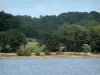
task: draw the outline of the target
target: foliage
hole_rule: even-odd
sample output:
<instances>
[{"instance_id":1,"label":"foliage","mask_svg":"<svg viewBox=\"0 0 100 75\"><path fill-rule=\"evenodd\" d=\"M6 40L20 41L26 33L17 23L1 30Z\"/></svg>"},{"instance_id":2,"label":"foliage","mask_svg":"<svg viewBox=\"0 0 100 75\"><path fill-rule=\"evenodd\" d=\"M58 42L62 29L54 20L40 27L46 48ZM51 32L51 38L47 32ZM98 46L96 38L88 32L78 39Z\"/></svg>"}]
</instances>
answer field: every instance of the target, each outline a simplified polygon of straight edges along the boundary
<instances>
[{"instance_id":1,"label":"foliage","mask_svg":"<svg viewBox=\"0 0 100 75\"><path fill-rule=\"evenodd\" d=\"M43 53L46 55L51 55L51 53L47 50Z\"/></svg>"},{"instance_id":2,"label":"foliage","mask_svg":"<svg viewBox=\"0 0 100 75\"><path fill-rule=\"evenodd\" d=\"M18 56L30 56L32 52L30 49L24 48L20 48L22 49L18 49L16 52Z\"/></svg>"},{"instance_id":3,"label":"foliage","mask_svg":"<svg viewBox=\"0 0 100 75\"><path fill-rule=\"evenodd\" d=\"M0 31L0 43L1 51L4 52L8 52L6 46L10 44L8 42L9 40L8 35L9 37L8 32L6 32L2 31L1 33Z\"/></svg>"},{"instance_id":4,"label":"foliage","mask_svg":"<svg viewBox=\"0 0 100 75\"><path fill-rule=\"evenodd\" d=\"M2 48L2 52L15 52L21 45L25 46L26 42L27 44L26 38L23 33L20 32L20 31L13 29L15 30L4 31L6 32L0 32L0 45ZM9 46L10 50L11 51L8 51L7 46Z\"/></svg>"},{"instance_id":5,"label":"foliage","mask_svg":"<svg viewBox=\"0 0 100 75\"><path fill-rule=\"evenodd\" d=\"M40 56L41 55L40 52L35 52L35 53L36 56Z\"/></svg>"},{"instance_id":6,"label":"foliage","mask_svg":"<svg viewBox=\"0 0 100 75\"><path fill-rule=\"evenodd\" d=\"M27 42L26 43L26 38L24 34L21 32L20 31L21 26L21 22L19 18L16 16L12 16L14 15L6 13L2 11L0 13L0 46L2 47L1 50L2 48L1 52L15 52L21 45L25 45Z\"/></svg>"},{"instance_id":7,"label":"foliage","mask_svg":"<svg viewBox=\"0 0 100 75\"><path fill-rule=\"evenodd\" d=\"M62 52L58 51L56 51L57 56L58 55L62 55Z\"/></svg>"},{"instance_id":8,"label":"foliage","mask_svg":"<svg viewBox=\"0 0 100 75\"><path fill-rule=\"evenodd\" d=\"M38 43L35 41L36 43L32 45L31 43L31 47L34 46L35 48L34 50L38 51L40 50L41 52L44 47L51 52L52 51L59 51L60 44L64 44L65 48L66 51L81 52L81 46L85 43L90 45L91 47L91 51L94 52L100 52L100 13L95 11L87 12L72 12L62 13L57 16L53 15L40 16L39 18L33 18L30 16L25 15L23 16L17 15L19 16L14 16L11 14L6 13L3 11L1 11L0 14L0 47L2 52L9 52L16 51L21 45L25 45L27 42L25 37L32 38L37 39ZM34 43L34 41L29 39L28 41L29 41L32 43ZM37 44L41 46L43 46L39 48L37 45ZM9 48L9 50L7 46L11 47ZM26 35L26 37L25 36L23 35ZM29 44L28 46L30 47Z\"/></svg>"},{"instance_id":9,"label":"foliage","mask_svg":"<svg viewBox=\"0 0 100 75\"><path fill-rule=\"evenodd\" d=\"M11 14L6 13L3 11L1 11L0 14L0 31L2 31L16 28L20 28L23 33L28 37L30 38L41 39L43 34L46 32L51 31L57 30L58 28L62 26L64 22L66 22L70 24L82 25L82 26L87 24L89 21L93 21L99 23L100 23L100 13L95 11L91 11L90 13L86 12L70 12L62 13L57 16L56 15L52 15L40 16L40 18L35 18L37 17L32 18L31 16L23 15L25 16L17 15L19 16L14 16Z\"/></svg>"},{"instance_id":10,"label":"foliage","mask_svg":"<svg viewBox=\"0 0 100 75\"><path fill-rule=\"evenodd\" d=\"M18 56L23 56L24 52L24 50L22 49L18 49L16 52Z\"/></svg>"},{"instance_id":11,"label":"foliage","mask_svg":"<svg viewBox=\"0 0 100 75\"><path fill-rule=\"evenodd\" d=\"M83 52L91 52L91 47L87 44L83 44L83 46L81 47L83 50Z\"/></svg>"},{"instance_id":12,"label":"foliage","mask_svg":"<svg viewBox=\"0 0 100 75\"><path fill-rule=\"evenodd\" d=\"M9 33L9 37L7 38L9 38L9 42L10 46L14 51L15 48L15 50L19 48L19 46L23 45L24 47L26 43L27 44L26 38L24 34L21 32L17 30L9 30L8 35Z\"/></svg>"},{"instance_id":13,"label":"foliage","mask_svg":"<svg viewBox=\"0 0 100 75\"><path fill-rule=\"evenodd\" d=\"M99 51L100 47L100 26L98 24L92 25L91 23L89 24L93 26L91 26L87 27L87 36L86 40L87 38L87 43L89 43L91 47L93 53L94 51L95 53L95 48L97 52Z\"/></svg>"},{"instance_id":14,"label":"foliage","mask_svg":"<svg viewBox=\"0 0 100 75\"><path fill-rule=\"evenodd\" d=\"M46 49L51 50L49 51L54 51L59 50L59 40L58 33L54 32L48 32L48 33L44 35L44 41L43 41L46 47Z\"/></svg>"},{"instance_id":15,"label":"foliage","mask_svg":"<svg viewBox=\"0 0 100 75\"><path fill-rule=\"evenodd\" d=\"M97 51L98 51L98 48L100 48L100 27L97 22L96 24L98 24L91 27L90 26L86 27L88 26L72 25L71 25L67 23L63 23L65 24L57 31L45 34L47 35L45 36L44 37L44 44L49 51L55 51L55 50L56 49L59 49L61 43L62 44L65 46L65 47L67 51L80 52L82 52L81 46L85 43L89 44L91 46L92 52ZM57 51L59 50L57 50L56 51Z\"/></svg>"},{"instance_id":16,"label":"foliage","mask_svg":"<svg viewBox=\"0 0 100 75\"><path fill-rule=\"evenodd\" d=\"M28 42L32 42L33 40L30 38L27 39Z\"/></svg>"},{"instance_id":17,"label":"foliage","mask_svg":"<svg viewBox=\"0 0 100 75\"><path fill-rule=\"evenodd\" d=\"M95 11L90 11L92 12L87 13L89 12L68 12L59 14L58 16L54 15L50 15L42 16L41 14L40 18L35 18L37 17L31 18L33 17L25 15L23 16L17 16L20 20L21 18L21 23L22 23L21 27L22 27L21 29L22 31L27 37L32 38L38 39L42 39L42 37L45 33L46 32L52 31L56 30L63 25L64 22L66 22L72 25L73 24L84 26L90 21L92 21L100 23L100 13Z\"/></svg>"},{"instance_id":18,"label":"foliage","mask_svg":"<svg viewBox=\"0 0 100 75\"><path fill-rule=\"evenodd\" d=\"M33 53L34 52L38 52L36 51L41 52L42 52L44 47L44 46L39 47L37 44L39 43L35 41L33 42L28 42L26 46L24 47L31 49Z\"/></svg>"},{"instance_id":19,"label":"foliage","mask_svg":"<svg viewBox=\"0 0 100 75\"><path fill-rule=\"evenodd\" d=\"M12 16L14 15L6 13L2 11L0 13L0 31L6 31L10 29L19 29L19 28L21 24L20 19L16 16Z\"/></svg>"}]
</instances>

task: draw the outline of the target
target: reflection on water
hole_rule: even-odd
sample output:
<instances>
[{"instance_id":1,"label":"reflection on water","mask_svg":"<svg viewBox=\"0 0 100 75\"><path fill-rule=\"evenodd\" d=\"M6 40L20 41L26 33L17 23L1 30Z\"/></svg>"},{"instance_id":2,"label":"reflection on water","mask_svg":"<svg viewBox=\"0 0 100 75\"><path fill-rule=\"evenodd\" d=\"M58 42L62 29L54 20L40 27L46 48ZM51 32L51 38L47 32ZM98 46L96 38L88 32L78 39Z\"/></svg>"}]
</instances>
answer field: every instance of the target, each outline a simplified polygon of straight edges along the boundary
<instances>
[{"instance_id":1,"label":"reflection on water","mask_svg":"<svg viewBox=\"0 0 100 75\"><path fill-rule=\"evenodd\" d=\"M42 58L34 59L28 58L30 59L0 59L0 75L100 75L100 58Z\"/></svg>"}]
</instances>

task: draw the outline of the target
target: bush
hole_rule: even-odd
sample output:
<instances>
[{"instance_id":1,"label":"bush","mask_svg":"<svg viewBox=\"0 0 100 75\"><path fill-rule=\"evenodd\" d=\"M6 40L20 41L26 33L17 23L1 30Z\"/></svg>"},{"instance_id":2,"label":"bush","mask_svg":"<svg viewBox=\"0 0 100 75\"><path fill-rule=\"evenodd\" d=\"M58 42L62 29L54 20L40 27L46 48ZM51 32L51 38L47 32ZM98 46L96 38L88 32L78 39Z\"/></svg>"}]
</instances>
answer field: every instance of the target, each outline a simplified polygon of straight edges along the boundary
<instances>
[{"instance_id":1,"label":"bush","mask_svg":"<svg viewBox=\"0 0 100 75\"><path fill-rule=\"evenodd\" d=\"M58 55L61 55L62 53L58 51L56 51L57 56Z\"/></svg>"},{"instance_id":2,"label":"bush","mask_svg":"<svg viewBox=\"0 0 100 75\"><path fill-rule=\"evenodd\" d=\"M40 56L41 55L40 52L35 52L35 53L36 56Z\"/></svg>"},{"instance_id":3,"label":"bush","mask_svg":"<svg viewBox=\"0 0 100 75\"><path fill-rule=\"evenodd\" d=\"M30 56L32 52L30 49L25 49L23 55L26 56Z\"/></svg>"},{"instance_id":4,"label":"bush","mask_svg":"<svg viewBox=\"0 0 100 75\"><path fill-rule=\"evenodd\" d=\"M16 52L18 56L23 56L24 51L22 49L18 49Z\"/></svg>"},{"instance_id":5,"label":"bush","mask_svg":"<svg viewBox=\"0 0 100 75\"><path fill-rule=\"evenodd\" d=\"M51 55L51 53L47 50L43 53L46 55Z\"/></svg>"},{"instance_id":6,"label":"bush","mask_svg":"<svg viewBox=\"0 0 100 75\"><path fill-rule=\"evenodd\" d=\"M82 48L84 52L91 52L91 47L87 44L82 44L84 45L80 48Z\"/></svg>"},{"instance_id":7,"label":"bush","mask_svg":"<svg viewBox=\"0 0 100 75\"><path fill-rule=\"evenodd\" d=\"M22 49L17 50L17 52L16 52L18 56L30 56L32 52L32 50L24 48Z\"/></svg>"},{"instance_id":8,"label":"bush","mask_svg":"<svg viewBox=\"0 0 100 75\"><path fill-rule=\"evenodd\" d=\"M26 39L29 41L27 42L31 42L34 41L30 38Z\"/></svg>"}]
</instances>

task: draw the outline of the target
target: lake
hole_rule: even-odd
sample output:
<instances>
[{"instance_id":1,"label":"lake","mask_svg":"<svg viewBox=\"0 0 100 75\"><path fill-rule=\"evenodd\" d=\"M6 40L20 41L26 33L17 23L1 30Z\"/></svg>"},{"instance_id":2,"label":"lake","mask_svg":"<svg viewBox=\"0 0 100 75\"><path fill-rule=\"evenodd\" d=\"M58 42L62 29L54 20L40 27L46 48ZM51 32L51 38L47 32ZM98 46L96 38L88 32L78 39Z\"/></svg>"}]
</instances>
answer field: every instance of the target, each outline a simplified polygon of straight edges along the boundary
<instances>
[{"instance_id":1,"label":"lake","mask_svg":"<svg viewBox=\"0 0 100 75\"><path fill-rule=\"evenodd\" d=\"M21 59L15 58L17 59L0 59L0 75L100 75L100 58L19 58Z\"/></svg>"}]
</instances>

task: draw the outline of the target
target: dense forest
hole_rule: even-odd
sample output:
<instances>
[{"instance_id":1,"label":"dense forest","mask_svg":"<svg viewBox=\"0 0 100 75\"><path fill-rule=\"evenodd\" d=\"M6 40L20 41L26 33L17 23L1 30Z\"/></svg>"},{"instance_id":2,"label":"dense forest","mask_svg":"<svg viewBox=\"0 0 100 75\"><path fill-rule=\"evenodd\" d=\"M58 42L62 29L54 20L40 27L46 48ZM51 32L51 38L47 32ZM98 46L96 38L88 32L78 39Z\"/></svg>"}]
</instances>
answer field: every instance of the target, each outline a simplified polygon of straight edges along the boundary
<instances>
[{"instance_id":1,"label":"dense forest","mask_svg":"<svg viewBox=\"0 0 100 75\"><path fill-rule=\"evenodd\" d=\"M0 14L0 46L4 47L1 49L4 50L6 45L10 45L13 50L19 48L20 45L23 44L25 45L26 43L26 37L29 38L37 39L38 42L39 40L40 46L45 45L47 50L53 51L57 51L59 48L60 44L64 44L62 45L66 46L66 51L82 51L81 48L82 44L84 44L86 43L90 45L92 49L93 52L98 52L100 48L100 13L95 11L87 12L68 12L59 14L58 16L54 15L50 15L42 16L42 15L38 18L25 15L24 16L20 15L15 16L11 14L7 13L6 13L3 11L1 11ZM14 40L17 39L19 40ZM12 36L13 35L15 36Z\"/></svg>"}]
</instances>

